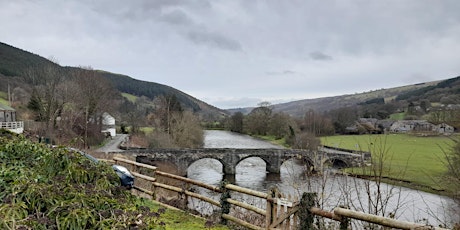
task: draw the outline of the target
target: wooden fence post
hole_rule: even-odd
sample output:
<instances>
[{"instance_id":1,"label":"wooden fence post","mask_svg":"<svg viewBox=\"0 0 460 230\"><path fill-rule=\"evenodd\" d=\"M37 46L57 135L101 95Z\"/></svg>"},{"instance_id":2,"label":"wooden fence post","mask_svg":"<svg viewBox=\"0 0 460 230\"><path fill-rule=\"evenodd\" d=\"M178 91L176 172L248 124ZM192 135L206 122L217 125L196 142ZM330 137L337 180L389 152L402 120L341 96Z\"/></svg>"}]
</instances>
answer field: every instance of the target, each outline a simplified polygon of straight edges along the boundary
<instances>
[{"instance_id":1,"label":"wooden fence post","mask_svg":"<svg viewBox=\"0 0 460 230\"><path fill-rule=\"evenodd\" d=\"M267 197L266 202L266 229L269 229L272 223L273 223L274 217L273 209L275 196L275 190L276 188L272 187L268 193L269 197Z\"/></svg>"},{"instance_id":2,"label":"wooden fence post","mask_svg":"<svg viewBox=\"0 0 460 230\"><path fill-rule=\"evenodd\" d=\"M342 216L341 217L340 226L340 230L347 230L349 226L349 222L350 222L349 218ZM340 208L344 208L348 209L348 207L343 206L339 206Z\"/></svg>"},{"instance_id":3,"label":"wooden fence post","mask_svg":"<svg viewBox=\"0 0 460 230\"><path fill-rule=\"evenodd\" d=\"M300 202L300 208L298 212L299 221L300 221L299 229L304 230L306 230L313 229L314 215L314 214L310 212L310 209L315 206L316 193L303 193Z\"/></svg>"},{"instance_id":4,"label":"wooden fence post","mask_svg":"<svg viewBox=\"0 0 460 230\"><path fill-rule=\"evenodd\" d=\"M152 200L156 200L157 196L156 198L156 187L154 182L151 182L150 185L150 189L152 192ZM150 176L156 179L155 181L159 181L158 180L156 173L156 169L154 170L152 170L152 175Z\"/></svg>"},{"instance_id":5,"label":"wooden fence post","mask_svg":"<svg viewBox=\"0 0 460 230\"><path fill-rule=\"evenodd\" d=\"M231 198L230 193L230 192L226 187L226 186L228 183L228 181L227 180L223 180L220 184L220 188L222 192L220 199L221 209L221 224L226 225L227 223L227 219L223 218L222 215L225 214L229 214L231 205L227 200L229 198Z\"/></svg>"}]
</instances>

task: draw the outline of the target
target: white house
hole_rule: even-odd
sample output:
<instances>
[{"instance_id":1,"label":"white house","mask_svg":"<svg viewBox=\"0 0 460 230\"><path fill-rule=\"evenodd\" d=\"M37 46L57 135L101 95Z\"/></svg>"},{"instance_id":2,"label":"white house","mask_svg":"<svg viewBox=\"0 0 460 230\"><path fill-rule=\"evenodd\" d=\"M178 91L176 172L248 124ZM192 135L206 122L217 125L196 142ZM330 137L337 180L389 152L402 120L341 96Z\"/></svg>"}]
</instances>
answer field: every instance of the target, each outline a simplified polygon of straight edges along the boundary
<instances>
[{"instance_id":1,"label":"white house","mask_svg":"<svg viewBox=\"0 0 460 230\"><path fill-rule=\"evenodd\" d=\"M432 131L432 126L434 125L424 120L401 120L395 122L391 125L390 130L392 132L401 133L405 133L413 131Z\"/></svg>"},{"instance_id":2,"label":"white house","mask_svg":"<svg viewBox=\"0 0 460 230\"><path fill-rule=\"evenodd\" d=\"M19 134L23 133L24 129L24 123L21 121L16 121L16 111L12 108L8 106L1 104L0 105L0 128L6 129Z\"/></svg>"},{"instance_id":3,"label":"white house","mask_svg":"<svg viewBox=\"0 0 460 230\"><path fill-rule=\"evenodd\" d=\"M102 115L102 128L101 132L110 134L111 137L115 137L116 135L116 127L115 118L106 112L105 111Z\"/></svg>"},{"instance_id":4,"label":"white house","mask_svg":"<svg viewBox=\"0 0 460 230\"><path fill-rule=\"evenodd\" d=\"M398 121L394 122L390 129L391 132L399 133L416 132L432 132L442 134L452 134L454 131L454 127L451 126L444 123L437 125L435 125L425 120L400 120L402 121Z\"/></svg>"}]
</instances>

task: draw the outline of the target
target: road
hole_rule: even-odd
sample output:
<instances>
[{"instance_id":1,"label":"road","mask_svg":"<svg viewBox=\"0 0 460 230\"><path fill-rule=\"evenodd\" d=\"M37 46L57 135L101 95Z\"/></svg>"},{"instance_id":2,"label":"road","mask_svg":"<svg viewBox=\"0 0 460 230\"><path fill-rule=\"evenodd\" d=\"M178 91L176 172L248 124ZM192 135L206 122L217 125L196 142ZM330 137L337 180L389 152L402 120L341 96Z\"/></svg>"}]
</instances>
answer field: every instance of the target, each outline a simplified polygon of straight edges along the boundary
<instances>
[{"instance_id":1,"label":"road","mask_svg":"<svg viewBox=\"0 0 460 230\"><path fill-rule=\"evenodd\" d=\"M127 134L117 134L116 136L111 139L113 140L111 140L102 147L94 151L99 152L123 152L124 150L118 148L121 143L126 139L127 139L129 135Z\"/></svg>"}]
</instances>

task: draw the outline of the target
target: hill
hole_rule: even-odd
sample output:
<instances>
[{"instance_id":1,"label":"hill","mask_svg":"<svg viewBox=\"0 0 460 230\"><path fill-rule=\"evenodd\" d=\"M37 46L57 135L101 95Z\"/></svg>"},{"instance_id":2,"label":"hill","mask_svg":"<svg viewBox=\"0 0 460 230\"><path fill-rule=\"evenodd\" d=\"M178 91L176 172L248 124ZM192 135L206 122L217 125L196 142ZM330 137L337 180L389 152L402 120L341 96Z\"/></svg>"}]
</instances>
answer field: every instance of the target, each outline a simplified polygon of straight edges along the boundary
<instances>
[{"instance_id":1,"label":"hill","mask_svg":"<svg viewBox=\"0 0 460 230\"><path fill-rule=\"evenodd\" d=\"M345 95L320 98L299 100L273 105L273 112L283 112L296 117L302 117L307 111L312 110L320 113L334 110L346 107L351 107L360 106L369 108L381 104L391 104L397 110L405 110L410 102L420 106L422 100L426 100L434 104L460 104L458 97L460 90L460 77L439 81L434 81L386 89L380 89L367 92ZM128 76L101 70L95 70L97 74L106 78L121 95L132 95L129 101L133 102L139 98L144 97L152 101L159 96L169 96L174 95L185 109L190 110L198 114L205 120L212 121L223 117L235 112L241 112L246 115L253 109L252 107L224 110L215 107L197 99L181 91L169 86L156 83L138 80ZM0 42L0 81L14 84L24 84L19 76L30 68L47 65L56 65L66 71L70 71L79 67L62 67L42 57ZM7 84L0 84L0 92L7 92ZM149 102L144 100L144 104Z\"/></svg>"},{"instance_id":2,"label":"hill","mask_svg":"<svg viewBox=\"0 0 460 230\"><path fill-rule=\"evenodd\" d=\"M98 75L102 75L111 82L113 86L120 94L125 93L131 94L140 97L145 97L152 100L159 96L168 96L175 95L178 100L185 109L190 110L201 115L205 119L216 119L225 114L225 111L219 109L195 98L179 90L172 87L156 83L137 80L128 76L99 70L95 70ZM37 68L41 66L51 65L55 66L63 71L71 71L79 67L63 67L56 64L47 59L40 56L0 42L0 79L15 85L22 84L20 76L32 68ZM0 91L6 92L6 84L0 85Z\"/></svg>"},{"instance_id":3,"label":"hill","mask_svg":"<svg viewBox=\"0 0 460 230\"><path fill-rule=\"evenodd\" d=\"M104 71L100 71L102 75L108 79L120 92L125 93L131 94L139 97L144 96L148 98L153 99L159 96L175 95L182 105L196 113L199 113L203 117L210 120L217 119L221 116L226 114L226 112L204 102L194 97L172 87L165 85L157 83L138 80L125 75L116 74Z\"/></svg>"},{"instance_id":4,"label":"hill","mask_svg":"<svg viewBox=\"0 0 460 230\"><path fill-rule=\"evenodd\" d=\"M21 76L28 68L37 66L50 65L57 65L47 59L40 56L9 45L4 43L0 43L0 74L7 76Z\"/></svg>"},{"instance_id":5,"label":"hill","mask_svg":"<svg viewBox=\"0 0 460 230\"><path fill-rule=\"evenodd\" d=\"M434 82L429 82L392 88L386 89L381 89L367 92L345 95L312 99L308 99L279 104L274 105L274 111L281 111L289 114L293 116L303 116L308 110L312 109L318 112L323 112L341 108L354 106L368 102L372 102L372 99L383 98L386 103L396 99L400 95L406 94L428 87L433 87L441 81L432 81Z\"/></svg>"},{"instance_id":6,"label":"hill","mask_svg":"<svg viewBox=\"0 0 460 230\"><path fill-rule=\"evenodd\" d=\"M321 113L347 107L349 108L359 106L365 107L367 105L375 107L376 104L393 104L400 109L404 110L408 103L414 103L418 106L424 99L434 104L460 104L460 76L453 78L443 80L420 83L392 88L375 90L367 92L311 99L300 100L271 105L274 112L283 112L295 117L303 117L307 111L312 110ZM246 115L255 107L246 107L226 110L230 113L241 112Z\"/></svg>"}]
</instances>

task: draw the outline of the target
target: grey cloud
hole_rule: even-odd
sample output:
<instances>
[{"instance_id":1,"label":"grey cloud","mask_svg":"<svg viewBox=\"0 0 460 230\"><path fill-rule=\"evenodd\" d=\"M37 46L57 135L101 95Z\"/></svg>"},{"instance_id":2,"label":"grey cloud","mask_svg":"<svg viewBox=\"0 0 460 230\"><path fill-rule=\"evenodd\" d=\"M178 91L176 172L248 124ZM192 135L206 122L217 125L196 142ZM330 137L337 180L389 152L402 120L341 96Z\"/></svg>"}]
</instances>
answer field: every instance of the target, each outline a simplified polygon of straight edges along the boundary
<instances>
[{"instance_id":1,"label":"grey cloud","mask_svg":"<svg viewBox=\"0 0 460 230\"><path fill-rule=\"evenodd\" d=\"M285 70L283 71L279 71L281 72L275 71L269 71L265 73L268 75L288 75L297 74L297 72L290 70Z\"/></svg>"},{"instance_id":2,"label":"grey cloud","mask_svg":"<svg viewBox=\"0 0 460 230\"><path fill-rule=\"evenodd\" d=\"M228 38L220 34L203 31L189 31L187 34L187 38L188 38L193 42L196 44L202 45L206 45L211 47L215 47L227 50L239 51L242 49L240 43L237 41L230 38Z\"/></svg>"},{"instance_id":3,"label":"grey cloud","mask_svg":"<svg viewBox=\"0 0 460 230\"><path fill-rule=\"evenodd\" d=\"M117 0L112 0L108 1L99 1L87 3L94 11L100 14L109 16L115 20L122 20L126 19L136 21L140 21L155 17L159 17L167 22L176 23L184 22L190 19L184 14L182 15L175 10L182 9L188 9L195 10L208 9L211 7L208 1L200 0L193 1L181 0L146 0L134 1L127 3L125 1ZM162 12L166 10L171 12L167 14L164 14L162 18Z\"/></svg>"},{"instance_id":4,"label":"grey cloud","mask_svg":"<svg viewBox=\"0 0 460 230\"><path fill-rule=\"evenodd\" d=\"M427 82L432 80L427 74L421 73L414 73L409 76L405 77L402 79L403 81L409 83L407 84L414 83Z\"/></svg>"},{"instance_id":5,"label":"grey cloud","mask_svg":"<svg viewBox=\"0 0 460 230\"><path fill-rule=\"evenodd\" d=\"M313 52L309 54L310 58L312 58L314 60L325 61L334 59L332 57L332 56L327 55L321 52L316 51L318 52Z\"/></svg>"},{"instance_id":6,"label":"grey cloud","mask_svg":"<svg viewBox=\"0 0 460 230\"><path fill-rule=\"evenodd\" d=\"M168 7L175 7L180 6L178 7L199 8L208 8L211 6L209 2L204 0L152 0L146 0L142 2L142 6L147 9L158 9Z\"/></svg>"},{"instance_id":7,"label":"grey cloud","mask_svg":"<svg viewBox=\"0 0 460 230\"><path fill-rule=\"evenodd\" d=\"M190 25L194 24L193 20L183 11L181 10L177 10L177 9L165 14L164 14L160 16L160 20L161 20L168 23L178 25Z\"/></svg>"}]
</instances>

